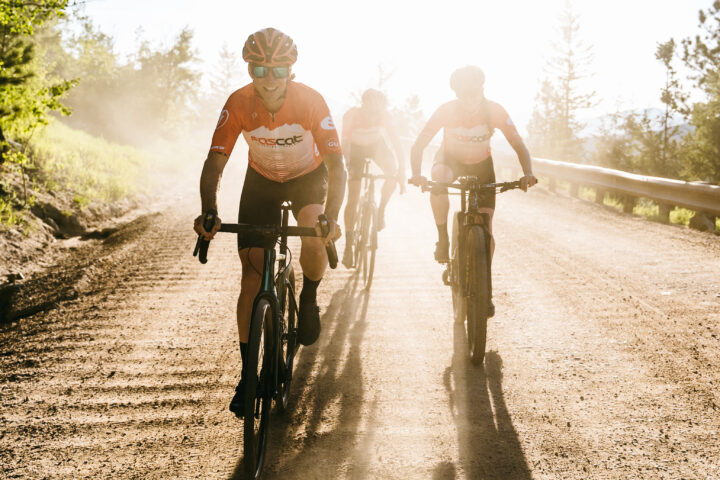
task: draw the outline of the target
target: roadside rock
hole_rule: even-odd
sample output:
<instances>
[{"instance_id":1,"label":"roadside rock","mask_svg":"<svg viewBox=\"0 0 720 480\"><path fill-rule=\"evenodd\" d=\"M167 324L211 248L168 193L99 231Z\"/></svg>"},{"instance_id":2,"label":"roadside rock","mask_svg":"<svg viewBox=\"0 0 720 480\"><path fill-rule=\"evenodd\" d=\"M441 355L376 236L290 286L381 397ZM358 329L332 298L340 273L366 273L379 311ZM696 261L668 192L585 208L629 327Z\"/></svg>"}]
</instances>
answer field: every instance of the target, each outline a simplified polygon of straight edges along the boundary
<instances>
[{"instance_id":1,"label":"roadside rock","mask_svg":"<svg viewBox=\"0 0 720 480\"><path fill-rule=\"evenodd\" d=\"M698 212L690 219L689 226L692 228L701 231L715 231L715 219L712 215L706 214L702 212Z\"/></svg>"},{"instance_id":2,"label":"roadside rock","mask_svg":"<svg viewBox=\"0 0 720 480\"><path fill-rule=\"evenodd\" d=\"M40 218L56 231L56 236L71 237L84 235L87 229L80 220L77 214L62 211L52 204L48 203L38 203L31 208L33 214Z\"/></svg>"}]
</instances>

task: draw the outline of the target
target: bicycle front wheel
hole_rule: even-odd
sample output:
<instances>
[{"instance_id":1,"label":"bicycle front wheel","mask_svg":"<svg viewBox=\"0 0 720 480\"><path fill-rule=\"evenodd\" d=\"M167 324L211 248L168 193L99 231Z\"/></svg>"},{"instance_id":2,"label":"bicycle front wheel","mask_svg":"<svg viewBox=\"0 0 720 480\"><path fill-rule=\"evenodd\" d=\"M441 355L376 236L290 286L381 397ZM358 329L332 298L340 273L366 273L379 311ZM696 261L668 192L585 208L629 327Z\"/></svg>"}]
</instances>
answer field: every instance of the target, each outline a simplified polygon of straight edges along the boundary
<instances>
[{"instance_id":1,"label":"bicycle front wheel","mask_svg":"<svg viewBox=\"0 0 720 480\"><path fill-rule=\"evenodd\" d=\"M489 297L489 277L488 258L484 232L480 226L474 226L468 230L465 248L466 253L467 319L467 335L470 357L473 364L479 365L483 363L485 353L487 330L487 316Z\"/></svg>"},{"instance_id":2,"label":"bicycle front wheel","mask_svg":"<svg viewBox=\"0 0 720 480\"><path fill-rule=\"evenodd\" d=\"M253 312L248 341L248 350L244 367L245 373L244 426L244 465L247 476L254 479L259 478L262 472L267 442L269 426L269 417L271 405L271 375L273 370L272 359L273 348L272 331L273 312L272 307L268 299L263 298L257 304Z\"/></svg>"},{"instance_id":3,"label":"bicycle front wheel","mask_svg":"<svg viewBox=\"0 0 720 480\"><path fill-rule=\"evenodd\" d=\"M283 412L287 410L290 396L290 388L295 354L297 349L296 328L296 311L294 306L295 278L294 270L291 265L284 291L284 312L282 320L280 335L281 341L279 352L280 357L279 362L279 371L278 396L279 400L276 404L279 410ZM278 287L278 291L282 290Z\"/></svg>"}]
</instances>

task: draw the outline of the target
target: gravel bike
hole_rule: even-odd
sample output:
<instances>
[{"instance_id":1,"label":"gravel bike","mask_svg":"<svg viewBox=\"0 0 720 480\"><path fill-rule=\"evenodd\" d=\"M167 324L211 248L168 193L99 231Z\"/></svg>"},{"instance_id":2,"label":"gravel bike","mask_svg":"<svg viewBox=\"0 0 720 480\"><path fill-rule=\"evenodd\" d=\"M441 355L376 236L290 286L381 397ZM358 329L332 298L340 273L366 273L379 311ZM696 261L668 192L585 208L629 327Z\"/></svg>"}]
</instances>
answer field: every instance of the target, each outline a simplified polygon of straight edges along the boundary
<instances>
[{"instance_id":1,"label":"gravel bike","mask_svg":"<svg viewBox=\"0 0 720 480\"><path fill-rule=\"evenodd\" d=\"M352 243L353 253L353 266L361 273L365 289L370 289L373 278L378 242L377 220L378 208L375 199L375 181L388 178L384 175L377 175L369 173L371 161L367 158L364 163L362 178L362 192L353 228L353 239Z\"/></svg>"},{"instance_id":2,"label":"gravel bike","mask_svg":"<svg viewBox=\"0 0 720 480\"><path fill-rule=\"evenodd\" d=\"M329 222L323 214L319 218L319 233L315 228L288 226L290 206L286 201L281 207L281 225L221 224L220 232L243 233L257 233L276 238L276 248L265 248L260 290L254 300L249 331L247 355L243 365L243 377L245 381L244 415L244 467L249 478L259 478L262 472L267 446L271 405L273 401L280 412L287 411L295 355L299 349L296 320L299 313L295 295L295 275L292 263L292 255L287 245L287 238L291 236L326 237L329 231ZM208 241L199 236L194 253L204 265L207 261ZM337 254L332 240L326 247L330 267L334 269L337 265ZM211 211L205 215L203 222L205 230L209 231L215 223L217 212ZM277 261L277 274L275 267Z\"/></svg>"},{"instance_id":3,"label":"gravel bike","mask_svg":"<svg viewBox=\"0 0 720 480\"><path fill-rule=\"evenodd\" d=\"M489 214L480 210L484 197L491 193L499 193L520 187L520 181L483 184L475 177L459 177L456 183L448 183L429 181L422 191L428 191L432 188L458 188L461 202L460 210L454 213L453 220L450 257L449 262L441 262L447 266L442 276L444 283L451 287L455 322L466 324L469 354L473 364L479 365L483 363L486 345L488 310L492 296L490 219Z\"/></svg>"}]
</instances>

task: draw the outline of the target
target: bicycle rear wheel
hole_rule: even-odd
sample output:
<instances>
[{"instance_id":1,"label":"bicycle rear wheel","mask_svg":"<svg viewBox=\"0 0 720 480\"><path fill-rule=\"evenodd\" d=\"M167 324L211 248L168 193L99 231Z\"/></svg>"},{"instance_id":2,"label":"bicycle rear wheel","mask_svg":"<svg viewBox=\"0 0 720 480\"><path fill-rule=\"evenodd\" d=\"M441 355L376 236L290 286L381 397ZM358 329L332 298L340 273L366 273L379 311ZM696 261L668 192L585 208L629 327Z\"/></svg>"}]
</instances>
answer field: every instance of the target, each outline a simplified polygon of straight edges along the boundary
<instances>
[{"instance_id":1,"label":"bicycle rear wheel","mask_svg":"<svg viewBox=\"0 0 720 480\"><path fill-rule=\"evenodd\" d=\"M371 213L367 205L363 204L360 209L359 222L358 221L359 228L356 232L356 239L357 243L356 252L356 261L355 263L356 269L361 273L364 283L367 278L368 252L368 238L371 221Z\"/></svg>"},{"instance_id":2,"label":"bicycle rear wheel","mask_svg":"<svg viewBox=\"0 0 720 480\"><path fill-rule=\"evenodd\" d=\"M279 373L282 377L279 379L278 390L278 395L279 401L275 403L281 412L286 411L289 401L290 388L294 363L294 356L297 349L296 326L296 315L294 298L295 286L295 278L294 269L290 267L284 294L284 312L281 323L279 357Z\"/></svg>"},{"instance_id":3,"label":"bicycle rear wheel","mask_svg":"<svg viewBox=\"0 0 720 480\"><path fill-rule=\"evenodd\" d=\"M480 226L473 226L468 230L465 248L466 253L467 289L467 333L469 352L472 363L478 365L483 363L485 352L487 328L487 316L489 297L489 273L487 252L484 231Z\"/></svg>"},{"instance_id":4,"label":"bicycle rear wheel","mask_svg":"<svg viewBox=\"0 0 720 480\"><path fill-rule=\"evenodd\" d=\"M368 208L369 211L367 223L368 222L366 241L366 256L365 267L363 276L365 289L369 290L372 284L377 248L377 231L376 216L377 212L376 208L373 206Z\"/></svg>"},{"instance_id":5,"label":"bicycle rear wheel","mask_svg":"<svg viewBox=\"0 0 720 480\"><path fill-rule=\"evenodd\" d=\"M269 426L269 417L271 405L270 376L273 370L272 359L273 346L272 331L273 312L272 307L268 299L263 298L257 304L253 313L248 342L248 350L244 367L246 383L245 388L244 435L244 465L247 476L254 479L259 478L262 472L267 442Z\"/></svg>"}]
</instances>

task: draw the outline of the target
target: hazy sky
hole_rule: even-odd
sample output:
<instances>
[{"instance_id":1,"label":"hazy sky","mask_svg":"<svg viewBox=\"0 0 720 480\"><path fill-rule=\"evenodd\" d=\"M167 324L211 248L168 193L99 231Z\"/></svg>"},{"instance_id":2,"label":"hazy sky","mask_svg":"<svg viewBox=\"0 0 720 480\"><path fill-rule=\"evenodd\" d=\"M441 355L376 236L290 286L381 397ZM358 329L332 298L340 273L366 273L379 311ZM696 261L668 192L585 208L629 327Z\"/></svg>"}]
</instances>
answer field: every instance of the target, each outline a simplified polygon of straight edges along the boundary
<instances>
[{"instance_id":1,"label":"hazy sky","mask_svg":"<svg viewBox=\"0 0 720 480\"><path fill-rule=\"evenodd\" d=\"M547 57L552 54L552 43L559 39L558 18L565 0L465 0L446 0L435 3L367 0L355 3L345 1L223 0L94 0L87 4L86 12L103 30L115 37L117 52L126 53L135 49L137 28L143 28L145 37L156 43L168 44L184 26L189 26L195 33L195 44L204 62L203 68L211 71L220 46L225 42L239 51L250 33L267 26L279 28L293 37L299 49L299 58L295 68L296 78L319 91L333 103L351 103L350 93L375 85L378 63L395 72L387 86L392 101L401 103L408 94L418 94L426 115L453 96L448 79L453 69L468 64L480 65L487 73L486 94L506 107L521 130L525 130ZM601 113L627 108L659 106L659 91L664 80L664 70L654 56L657 43L673 37L677 40L698 33L697 11L709 7L711 0L576 0L573 5L580 18L580 34L594 49L593 86L602 102L597 110Z\"/></svg>"}]
</instances>

